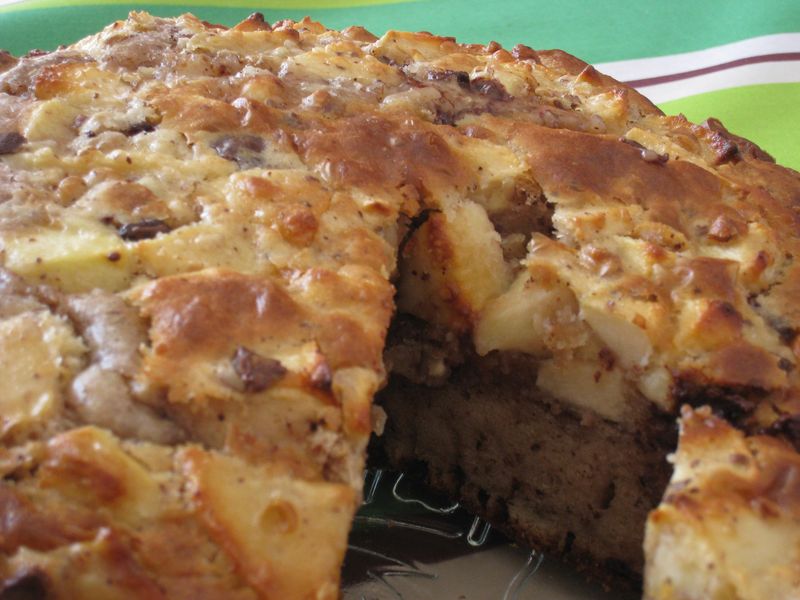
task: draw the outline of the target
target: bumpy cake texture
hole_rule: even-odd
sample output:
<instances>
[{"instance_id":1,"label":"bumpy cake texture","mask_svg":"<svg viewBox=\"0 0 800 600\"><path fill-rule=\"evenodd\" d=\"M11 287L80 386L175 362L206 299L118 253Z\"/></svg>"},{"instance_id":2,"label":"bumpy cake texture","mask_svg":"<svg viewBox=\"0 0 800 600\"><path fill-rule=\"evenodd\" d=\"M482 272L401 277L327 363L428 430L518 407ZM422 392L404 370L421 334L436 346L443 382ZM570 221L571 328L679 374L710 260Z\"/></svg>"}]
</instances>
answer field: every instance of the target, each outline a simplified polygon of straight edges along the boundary
<instances>
[{"instance_id":1,"label":"bumpy cake texture","mask_svg":"<svg viewBox=\"0 0 800 600\"><path fill-rule=\"evenodd\" d=\"M384 419L370 402L387 377L381 354L394 310L464 343L480 357L527 356L529 389L585 416L632 429L660 414L675 418L681 404L713 406L685 414L674 480L648 528L647 595L667 599L794 597L800 592L796 546L798 382L800 177L712 120L700 126L665 115L639 94L564 52L458 44L451 38L391 31L379 39L358 26L335 32L309 20L268 24L257 14L229 30L188 16L168 20L136 13L65 49L0 59L0 443L0 577L4 593L57 598L336 598L350 520L359 500L367 439ZM452 355L419 353L417 357L388 357L423 378L447 381Z\"/></svg>"}]
</instances>

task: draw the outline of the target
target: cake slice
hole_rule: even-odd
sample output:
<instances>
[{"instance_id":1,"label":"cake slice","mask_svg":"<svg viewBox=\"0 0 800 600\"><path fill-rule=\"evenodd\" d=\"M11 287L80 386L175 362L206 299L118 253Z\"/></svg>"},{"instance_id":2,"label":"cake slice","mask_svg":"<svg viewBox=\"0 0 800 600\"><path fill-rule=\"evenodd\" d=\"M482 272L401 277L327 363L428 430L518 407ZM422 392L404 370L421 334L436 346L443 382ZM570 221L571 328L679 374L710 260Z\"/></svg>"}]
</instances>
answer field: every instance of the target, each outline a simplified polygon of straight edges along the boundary
<instances>
[{"instance_id":1,"label":"cake slice","mask_svg":"<svg viewBox=\"0 0 800 600\"><path fill-rule=\"evenodd\" d=\"M774 598L796 598L800 579L800 563L797 521L798 473L800 462L795 448L768 435L745 435L705 407L694 411L688 409L682 414L680 444L674 459L675 470L662 504L648 517L645 547L647 557L645 597L655 600L679 598L720 600Z\"/></svg>"},{"instance_id":2,"label":"cake slice","mask_svg":"<svg viewBox=\"0 0 800 600\"><path fill-rule=\"evenodd\" d=\"M368 436L388 422L378 450L395 465L423 464L431 482L523 543L559 553L608 579L635 581L643 570L644 523L668 483L681 405L712 407L685 414L687 432L698 415L756 446L769 443L791 458L797 412L797 207L800 177L712 120L700 126L664 115L641 95L563 52L462 44L426 33L389 32L379 39L358 26L335 32L307 19L269 24L256 14L229 30L186 16L168 20L135 13L68 48L3 61L0 85L0 362L7 377L1 393L0 588L8 597L223 598L335 599L350 521L359 502ZM724 518L709 519L707 531L692 524L722 488L705 478L684 527L673 499L692 464L681 469L649 528L646 590L653 598L674 598L720 587L694 570L678 581L669 554L727 527ZM742 548L773 526L770 515L759 511L733 538ZM704 450L684 436L677 462ZM758 468L772 473L771 453ZM739 563L713 559L730 572Z\"/></svg>"},{"instance_id":3,"label":"cake slice","mask_svg":"<svg viewBox=\"0 0 800 600\"><path fill-rule=\"evenodd\" d=\"M371 400L385 376L381 356L390 316L398 202L330 186L303 160L282 121L300 119L267 104L302 100L300 85L283 84L273 72L288 58L279 54L285 42L302 56L326 30L288 22L274 31L256 17L231 30L209 26L190 16L170 20L137 13L92 37L53 53L22 58L0 76L0 178L0 321L2 501L0 577L3 597L92 598L338 598L340 569L352 517L360 501L366 444L372 428Z\"/></svg>"}]
</instances>

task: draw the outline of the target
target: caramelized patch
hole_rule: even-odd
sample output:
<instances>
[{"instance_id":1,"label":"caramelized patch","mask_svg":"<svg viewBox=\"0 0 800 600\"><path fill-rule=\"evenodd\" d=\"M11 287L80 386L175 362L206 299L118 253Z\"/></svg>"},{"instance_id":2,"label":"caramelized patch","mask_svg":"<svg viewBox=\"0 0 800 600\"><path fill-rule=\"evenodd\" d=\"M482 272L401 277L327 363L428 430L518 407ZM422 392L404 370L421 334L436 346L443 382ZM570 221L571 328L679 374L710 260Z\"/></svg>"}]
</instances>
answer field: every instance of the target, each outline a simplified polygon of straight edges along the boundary
<instances>
[{"instance_id":1,"label":"caramelized patch","mask_svg":"<svg viewBox=\"0 0 800 600\"><path fill-rule=\"evenodd\" d=\"M376 369L380 369L383 339L367 334L357 321L349 317L333 315L323 322L318 341L321 350L333 370L353 366L368 366Z\"/></svg>"},{"instance_id":2,"label":"caramelized patch","mask_svg":"<svg viewBox=\"0 0 800 600\"><path fill-rule=\"evenodd\" d=\"M192 355L214 355L231 347L233 339L244 343L262 336L275 337L286 335L295 328L302 311L286 292L271 280L225 271L211 271L204 274L163 278L147 286L141 299L145 315L152 319L151 337L156 355L178 359Z\"/></svg>"},{"instance_id":3,"label":"caramelized patch","mask_svg":"<svg viewBox=\"0 0 800 600\"><path fill-rule=\"evenodd\" d=\"M570 203L577 197L590 204L596 199L614 199L625 204L638 204L649 210L654 219L680 231L685 231L681 213L689 215L708 203L718 202L721 197L721 185L719 179L705 170L685 161L670 161L665 164L652 163L643 160L639 149L609 138L563 129L553 129L525 123L506 130L528 154L528 160L534 176L552 201Z\"/></svg>"},{"instance_id":4,"label":"caramelized patch","mask_svg":"<svg viewBox=\"0 0 800 600\"><path fill-rule=\"evenodd\" d=\"M718 152L718 158L719 162L724 162L742 153L757 159L774 163L775 159L756 144L742 137L732 134L717 118L709 118L701 125L711 132L712 147ZM736 149L735 152L730 148L730 144L734 145Z\"/></svg>"},{"instance_id":5,"label":"caramelized patch","mask_svg":"<svg viewBox=\"0 0 800 600\"><path fill-rule=\"evenodd\" d=\"M224 132L238 128L240 121L239 112L231 105L222 101L195 95L168 94L157 98L154 102L154 106L162 114L162 127L173 128L186 133L197 131Z\"/></svg>"},{"instance_id":6,"label":"caramelized patch","mask_svg":"<svg viewBox=\"0 0 800 600\"><path fill-rule=\"evenodd\" d=\"M164 218L169 214L168 207L147 187L138 183L126 181L118 181L102 189L93 200L93 204L100 204L99 208L108 210L112 213L103 215L105 220L125 222L156 218ZM83 193L86 186L85 181L81 178L76 178L75 186Z\"/></svg>"},{"instance_id":7,"label":"caramelized patch","mask_svg":"<svg viewBox=\"0 0 800 600\"><path fill-rule=\"evenodd\" d=\"M368 116L341 120L327 127L296 135L297 143L306 161L316 165L337 186L355 185L367 188L393 190L410 184L425 197L444 187L463 188L469 185L472 179L441 137L424 123L410 119L400 124L374 116Z\"/></svg>"},{"instance_id":8,"label":"caramelized patch","mask_svg":"<svg viewBox=\"0 0 800 600\"><path fill-rule=\"evenodd\" d=\"M58 486L62 491L76 495L80 500L94 502L100 505L112 504L124 496L128 491L118 457L111 453L107 447L95 439L90 429L73 430L55 438L49 442L49 456L41 467L43 486Z\"/></svg>"},{"instance_id":9,"label":"caramelized patch","mask_svg":"<svg viewBox=\"0 0 800 600\"><path fill-rule=\"evenodd\" d=\"M729 303L735 303L737 298L736 275L739 264L735 261L703 257L699 257L679 262L675 272L681 280L679 286L693 296L719 299Z\"/></svg>"},{"instance_id":10,"label":"caramelized patch","mask_svg":"<svg viewBox=\"0 0 800 600\"><path fill-rule=\"evenodd\" d=\"M741 315L731 303L719 300L712 300L708 305L695 326L696 334L701 336L704 342L712 346L717 346L740 339L744 322Z\"/></svg>"},{"instance_id":11,"label":"caramelized patch","mask_svg":"<svg viewBox=\"0 0 800 600\"><path fill-rule=\"evenodd\" d=\"M48 514L45 506L37 508L33 502L7 484L1 484L0 489L0 507L3 517L0 521L0 547L4 553L12 554L22 546L41 551L47 551L77 541L88 539L94 534L94 527L100 524L85 521L64 520L57 514ZM40 508L46 511L40 513Z\"/></svg>"},{"instance_id":12,"label":"caramelized patch","mask_svg":"<svg viewBox=\"0 0 800 600\"><path fill-rule=\"evenodd\" d=\"M281 210L278 216L278 228L283 238L294 245L299 246L307 246L311 244L317 232L319 225L318 221L313 211L306 206L294 205Z\"/></svg>"},{"instance_id":13,"label":"caramelized patch","mask_svg":"<svg viewBox=\"0 0 800 600\"><path fill-rule=\"evenodd\" d=\"M709 361L710 371L714 380L722 385L737 386L767 390L784 387L786 383L786 373L781 370L778 365L778 359L761 348L744 342L739 342L720 349L711 354Z\"/></svg>"}]
</instances>

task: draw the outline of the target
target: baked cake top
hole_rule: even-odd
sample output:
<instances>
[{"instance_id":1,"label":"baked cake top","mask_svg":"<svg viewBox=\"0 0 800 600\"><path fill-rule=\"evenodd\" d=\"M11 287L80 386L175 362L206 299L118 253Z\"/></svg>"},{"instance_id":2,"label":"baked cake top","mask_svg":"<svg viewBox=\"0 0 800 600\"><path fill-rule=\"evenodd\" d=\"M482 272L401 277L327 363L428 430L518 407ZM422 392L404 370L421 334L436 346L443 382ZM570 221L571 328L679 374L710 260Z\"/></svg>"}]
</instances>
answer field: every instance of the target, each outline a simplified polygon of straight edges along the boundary
<instances>
[{"instance_id":1,"label":"baked cake top","mask_svg":"<svg viewBox=\"0 0 800 600\"><path fill-rule=\"evenodd\" d=\"M449 38L392 31L378 39L358 26L335 32L309 20L268 24L256 14L230 30L187 16L167 20L133 12L129 18L65 49L0 60L0 361L8 383L1 394L5 507L3 577L9 582L36 574L43 586L65 568L74 573L67 594L90 596L108 584L148 597L192 597L198 586L222 596L336 597L339 565L359 490L365 443L372 427L371 398L386 377L380 353L393 309L391 278L397 277L397 307L471 340L477 352L520 351L538 360L537 385L555 398L617 421L635 422L653 410L675 412L679 403L713 403L743 428L794 436L798 383L796 355L800 178L713 121L700 126L663 114L639 94L564 52L458 44Z\"/></svg>"}]
</instances>

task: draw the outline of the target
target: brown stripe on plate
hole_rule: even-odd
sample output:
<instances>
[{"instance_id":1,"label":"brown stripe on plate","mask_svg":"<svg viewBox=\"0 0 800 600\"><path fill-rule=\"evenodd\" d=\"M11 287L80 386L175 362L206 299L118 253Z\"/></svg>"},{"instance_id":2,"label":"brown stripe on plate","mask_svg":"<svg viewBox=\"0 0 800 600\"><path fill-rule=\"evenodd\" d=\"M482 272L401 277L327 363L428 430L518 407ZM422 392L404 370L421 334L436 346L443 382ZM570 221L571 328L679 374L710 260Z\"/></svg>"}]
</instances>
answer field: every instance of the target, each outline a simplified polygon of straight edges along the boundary
<instances>
[{"instance_id":1,"label":"brown stripe on plate","mask_svg":"<svg viewBox=\"0 0 800 600\"><path fill-rule=\"evenodd\" d=\"M731 61L697 69L681 72L642 79L625 81L625 83L634 87L640 87L672 82L720 71L744 65L768 62L780 62L785 61L800 60L800 52L785 52L746 57Z\"/></svg>"}]
</instances>

